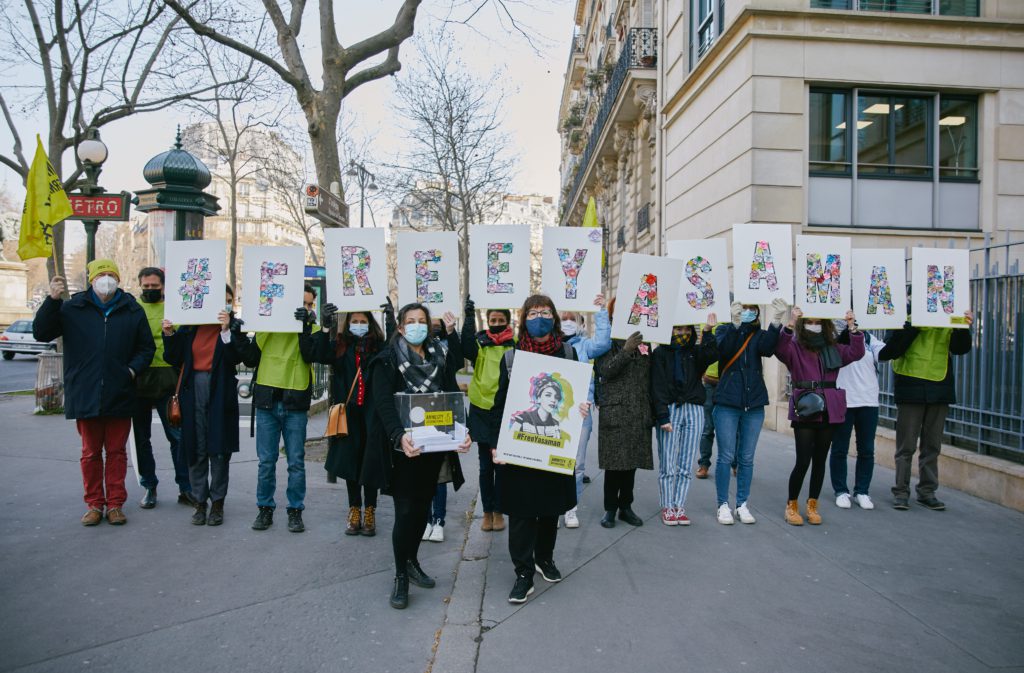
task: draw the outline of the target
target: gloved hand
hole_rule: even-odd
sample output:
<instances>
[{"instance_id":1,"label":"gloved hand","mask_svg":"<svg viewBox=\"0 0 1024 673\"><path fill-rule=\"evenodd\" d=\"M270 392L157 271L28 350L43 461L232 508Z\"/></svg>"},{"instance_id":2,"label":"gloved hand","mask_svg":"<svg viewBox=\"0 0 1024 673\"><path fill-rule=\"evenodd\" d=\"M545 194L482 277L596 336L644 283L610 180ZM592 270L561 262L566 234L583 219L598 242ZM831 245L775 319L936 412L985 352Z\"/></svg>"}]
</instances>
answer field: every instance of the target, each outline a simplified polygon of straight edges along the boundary
<instances>
[{"instance_id":1,"label":"gloved hand","mask_svg":"<svg viewBox=\"0 0 1024 673\"><path fill-rule=\"evenodd\" d=\"M771 323L774 325L781 325L784 318L789 310L789 305L783 298L775 298L771 303L770 307L772 312Z\"/></svg>"},{"instance_id":2,"label":"gloved hand","mask_svg":"<svg viewBox=\"0 0 1024 673\"><path fill-rule=\"evenodd\" d=\"M731 321L734 326L738 328L741 324L741 315L743 308L742 303L738 302L733 302L730 306Z\"/></svg>"},{"instance_id":3,"label":"gloved hand","mask_svg":"<svg viewBox=\"0 0 1024 673\"><path fill-rule=\"evenodd\" d=\"M389 315L394 320L395 313L395 309L390 297L387 297L385 303L381 304L380 306L386 319Z\"/></svg>"},{"instance_id":4,"label":"gloved hand","mask_svg":"<svg viewBox=\"0 0 1024 673\"><path fill-rule=\"evenodd\" d=\"M315 314L311 311L306 310L303 306L295 310L294 315L295 319L303 323L304 327L312 325L315 321Z\"/></svg>"},{"instance_id":5,"label":"gloved hand","mask_svg":"<svg viewBox=\"0 0 1024 673\"><path fill-rule=\"evenodd\" d=\"M244 321L234 316L234 314L232 311L231 316L230 324L229 328L231 332L238 334L242 334L242 326L244 325Z\"/></svg>"},{"instance_id":6,"label":"gloved hand","mask_svg":"<svg viewBox=\"0 0 1024 673\"><path fill-rule=\"evenodd\" d=\"M636 350L643 341L643 336L641 332L637 331L630 336L625 342L623 350L627 352L632 352Z\"/></svg>"},{"instance_id":7,"label":"gloved hand","mask_svg":"<svg viewBox=\"0 0 1024 673\"><path fill-rule=\"evenodd\" d=\"M467 320L473 319L475 316L475 302L467 295L464 306L464 313Z\"/></svg>"},{"instance_id":8,"label":"gloved hand","mask_svg":"<svg viewBox=\"0 0 1024 673\"><path fill-rule=\"evenodd\" d=\"M326 303L322 309L322 327L326 330L328 330L336 324L336 315L338 311L337 307L331 303Z\"/></svg>"}]
</instances>

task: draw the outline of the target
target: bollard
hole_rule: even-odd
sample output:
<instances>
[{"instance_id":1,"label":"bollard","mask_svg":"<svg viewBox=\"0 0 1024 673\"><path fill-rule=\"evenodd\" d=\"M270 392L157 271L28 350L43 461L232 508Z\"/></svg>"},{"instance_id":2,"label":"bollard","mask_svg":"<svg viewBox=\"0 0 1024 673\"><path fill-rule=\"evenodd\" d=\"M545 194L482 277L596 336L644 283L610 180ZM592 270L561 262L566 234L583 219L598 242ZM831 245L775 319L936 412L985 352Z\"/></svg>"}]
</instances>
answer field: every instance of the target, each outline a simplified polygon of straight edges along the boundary
<instances>
[{"instance_id":1,"label":"bollard","mask_svg":"<svg viewBox=\"0 0 1024 673\"><path fill-rule=\"evenodd\" d=\"M40 353L38 357L38 366L35 393L35 414L58 414L63 413L64 407L63 353Z\"/></svg>"}]
</instances>

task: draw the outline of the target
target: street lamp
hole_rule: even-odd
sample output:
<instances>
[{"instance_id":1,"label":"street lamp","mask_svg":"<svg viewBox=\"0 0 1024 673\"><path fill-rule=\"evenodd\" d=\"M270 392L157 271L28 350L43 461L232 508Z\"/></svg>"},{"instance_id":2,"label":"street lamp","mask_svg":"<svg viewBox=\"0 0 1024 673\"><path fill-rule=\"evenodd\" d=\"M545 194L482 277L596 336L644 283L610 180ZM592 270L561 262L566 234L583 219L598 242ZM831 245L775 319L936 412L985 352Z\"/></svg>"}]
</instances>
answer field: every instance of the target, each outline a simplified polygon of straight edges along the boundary
<instances>
[{"instance_id":1,"label":"street lamp","mask_svg":"<svg viewBox=\"0 0 1024 673\"><path fill-rule=\"evenodd\" d=\"M360 189L360 228L364 227L365 199L365 191L375 192L379 189L375 182L375 177L371 172L367 170L363 164L350 159L349 168L345 175L356 178Z\"/></svg>"},{"instance_id":2,"label":"street lamp","mask_svg":"<svg viewBox=\"0 0 1024 673\"><path fill-rule=\"evenodd\" d=\"M83 167L85 177L79 183L79 192L87 197L105 192L98 184L98 178L102 170L102 165L108 157L108 149L100 139L98 130L90 126L86 131L86 137L77 145L76 154ZM100 220L84 220L83 224L86 232L86 263L92 262L95 258L95 239Z\"/></svg>"}]
</instances>

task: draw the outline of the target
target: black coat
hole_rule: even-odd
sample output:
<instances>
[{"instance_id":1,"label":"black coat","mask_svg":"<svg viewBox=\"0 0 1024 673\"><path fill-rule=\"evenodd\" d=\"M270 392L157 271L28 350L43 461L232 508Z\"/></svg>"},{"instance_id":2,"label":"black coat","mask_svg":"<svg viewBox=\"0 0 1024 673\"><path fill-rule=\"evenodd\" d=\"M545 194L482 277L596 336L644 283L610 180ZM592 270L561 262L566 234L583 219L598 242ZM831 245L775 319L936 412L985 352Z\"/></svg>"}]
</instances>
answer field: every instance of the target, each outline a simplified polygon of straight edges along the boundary
<instances>
[{"instance_id":1,"label":"black coat","mask_svg":"<svg viewBox=\"0 0 1024 673\"><path fill-rule=\"evenodd\" d=\"M261 351L255 337L250 338L242 333L232 340L232 347L236 350L238 359L247 366L255 369L252 380L253 397L252 404L254 409L269 409L273 408L275 393L280 389L271 386L257 384L256 380L261 357ZM309 385L303 391L284 389L280 390L281 396L285 409L291 411L309 411L311 404L313 379L311 375ZM316 343L308 325L303 332L295 334L302 359L308 363L316 362Z\"/></svg>"},{"instance_id":2,"label":"black coat","mask_svg":"<svg viewBox=\"0 0 1024 673\"><path fill-rule=\"evenodd\" d=\"M652 355L644 354L638 349L629 352L624 349L624 341L615 339L609 351L594 361L596 399L600 412L598 419L598 461L600 470L613 470L654 469L651 429L653 423L650 393L650 372Z\"/></svg>"},{"instance_id":3,"label":"black coat","mask_svg":"<svg viewBox=\"0 0 1024 673\"><path fill-rule=\"evenodd\" d=\"M239 451L239 413L236 368L239 361L236 348L223 343L218 334L210 374L210 391L208 412L206 445L208 454L213 455L229 454ZM190 466L196 462L197 452L196 413L194 391L193 344L198 328L194 326L183 326L173 336L163 336L164 359L173 366L183 368L179 398L182 414L181 439L180 447ZM232 339L238 339L240 335L232 332Z\"/></svg>"},{"instance_id":4,"label":"black coat","mask_svg":"<svg viewBox=\"0 0 1024 673\"><path fill-rule=\"evenodd\" d=\"M64 336L63 362L65 391L65 416L69 419L83 419L107 416L127 418L133 415L136 405L136 393L132 371L136 377L148 367L155 353L155 345L145 312L132 295L118 290L108 316L93 302L91 289L74 295L67 301L47 297L39 308L33 323L33 336L37 341L48 342Z\"/></svg>"},{"instance_id":5,"label":"black coat","mask_svg":"<svg viewBox=\"0 0 1024 673\"><path fill-rule=\"evenodd\" d=\"M443 461L447 461L452 475L452 484L456 491L463 485L464 479L458 454L454 451L422 454L415 458L407 458L401 448L401 439L405 432L395 404L394 395L406 390L404 379L398 368L397 348L392 342L370 362L368 376L369 392L364 410L366 415L367 447L363 469L364 483L379 484L383 493L394 496L409 497L433 497ZM453 364L451 352L448 350L447 365L442 375L441 388L442 392L460 392L455 374L461 366L461 360Z\"/></svg>"},{"instance_id":6,"label":"black coat","mask_svg":"<svg viewBox=\"0 0 1024 673\"><path fill-rule=\"evenodd\" d=\"M508 464L500 466L499 510L507 515L523 518L560 515L576 506L577 502L574 476ZM501 359L499 386L495 399L494 409L500 418L503 414L507 398L510 379L510 373L506 363L508 358L507 354ZM566 358L566 352L561 348L550 357ZM575 350L569 347L572 361L578 360Z\"/></svg>"},{"instance_id":7,"label":"black coat","mask_svg":"<svg viewBox=\"0 0 1024 673\"><path fill-rule=\"evenodd\" d=\"M703 334L700 345L692 343L686 347L660 346L653 352L651 368L651 397L656 425L662 425L669 422L669 405L690 404L704 405L706 396L702 378L706 369L718 359L718 351L715 339L711 331L707 330ZM676 357L681 358L683 378L681 382L676 380Z\"/></svg>"},{"instance_id":8,"label":"black coat","mask_svg":"<svg viewBox=\"0 0 1024 673\"><path fill-rule=\"evenodd\" d=\"M925 404L956 404L956 395L952 355L964 355L971 351L972 334L970 329L952 329L948 350L946 376L942 381L933 381L894 373L894 397L896 403ZM889 332L886 337L886 344L879 353L879 361L894 360L904 355L920 332L919 328L906 323L902 329Z\"/></svg>"},{"instance_id":9,"label":"black coat","mask_svg":"<svg viewBox=\"0 0 1024 673\"><path fill-rule=\"evenodd\" d=\"M761 358L774 355L782 325L770 325L768 329L762 329L757 322L736 327L732 323L720 324L715 332L719 358L719 381L714 394L714 404L747 409L769 404L768 392L764 382ZM727 371L723 371L751 334L753 334L746 348Z\"/></svg>"}]
</instances>

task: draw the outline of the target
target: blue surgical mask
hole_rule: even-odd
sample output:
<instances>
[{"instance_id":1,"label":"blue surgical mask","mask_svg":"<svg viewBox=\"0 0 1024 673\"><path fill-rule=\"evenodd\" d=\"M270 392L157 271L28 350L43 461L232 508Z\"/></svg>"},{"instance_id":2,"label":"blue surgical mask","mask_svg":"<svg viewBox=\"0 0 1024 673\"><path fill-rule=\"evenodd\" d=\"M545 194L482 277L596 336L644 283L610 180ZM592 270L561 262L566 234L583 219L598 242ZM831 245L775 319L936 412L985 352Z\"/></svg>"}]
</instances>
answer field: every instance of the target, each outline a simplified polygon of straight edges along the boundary
<instances>
[{"instance_id":1,"label":"blue surgical mask","mask_svg":"<svg viewBox=\"0 0 1024 673\"><path fill-rule=\"evenodd\" d=\"M369 330L369 325L365 323L353 323L349 325L349 330L351 334L357 337L363 337L367 335Z\"/></svg>"},{"instance_id":2,"label":"blue surgical mask","mask_svg":"<svg viewBox=\"0 0 1024 673\"><path fill-rule=\"evenodd\" d=\"M547 318L539 317L526 320L526 325L529 335L534 338L539 338L550 334L554 326L554 318Z\"/></svg>"},{"instance_id":3,"label":"blue surgical mask","mask_svg":"<svg viewBox=\"0 0 1024 673\"><path fill-rule=\"evenodd\" d=\"M425 341L428 334L429 326L422 323L416 323L414 324L407 324L404 328L404 336L407 342L413 345L420 345Z\"/></svg>"},{"instance_id":4,"label":"blue surgical mask","mask_svg":"<svg viewBox=\"0 0 1024 673\"><path fill-rule=\"evenodd\" d=\"M741 312L740 318L742 323L751 323L756 319L757 315L757 311L749 309L746 309Z\"/></svg>"}]
</instances>

